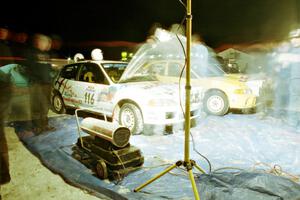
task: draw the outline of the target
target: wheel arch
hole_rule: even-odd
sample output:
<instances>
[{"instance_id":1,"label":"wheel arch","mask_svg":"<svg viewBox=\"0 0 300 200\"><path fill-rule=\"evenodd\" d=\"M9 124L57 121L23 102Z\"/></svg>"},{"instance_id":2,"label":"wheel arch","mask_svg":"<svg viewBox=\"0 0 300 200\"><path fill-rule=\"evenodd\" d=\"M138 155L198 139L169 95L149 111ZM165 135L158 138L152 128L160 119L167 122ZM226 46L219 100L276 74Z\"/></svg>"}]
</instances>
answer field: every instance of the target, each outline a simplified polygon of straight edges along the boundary
<instances>
[{"instance_id":1,"label":"wheel arch","mask_svg":"<svg viewBox=\"0 0 300 200\"><path fill-rule=\"evenodd\" d=\"M113 111L113 119L117 119L118 120L119 113L122 106L123 105L126 103L130 103L133 104L138 107L138 108L141 112L143 118L143 111L137 102L132 100L133 99L122 99L118 101L115 105Z\"/></svg>"},{"instance_id":2,"label":"wheel arch","mask_svg":"<svg viewBox=\"0 0 300 200\"><path fill-rule=\"evenodd\" d=\"M116 107L117 107L118 111L114 111L113 117L113 121L117 121L118 123L128 127L133 135L139 134L143 133L144 127L144 118L143 113L140 107L136 102L129 99L124 99L119 101ZM121 116L123 112L122 111L122 110L125 105L128 106L125 108L131 110L130 112L134 115L132 119L131 117L130 124L126 123L128 122L127 119L125 123L124 119L125 118Z\"/></svg>"},{"instance_id":3,"label":"wheel arch","mask_svg":"<svg viewBox=\"0 0 300 200\"><path fill-rule=\"evenodd\" d=\"M52 90L53 94L59 94L61 97L61 94L58 89L54 89L54 87Z\"/></svg>"},{"instance_id":4,"label":"wheel arch","mask_svg":"<svg viewBox=\"0 0 300 200\"><path fill-rule=\"evenodd\" d=\"M54 100L55 96L59 96L61 100L63 105L61 106L65 107L62 109L64 109L63 113L66 112L66 106L63 98L61 94L57 89L53 89L51 92L50 103L51 107L50 108L55 112L57 112L55 108L54 107Z\"/></svg>"},{"instance_id":5,"label":"wheel arch","mask_svg":"<svg viewBox=\"0 0 300 200\"><path fill-rule=\"evenodd\" d=\"M205 100L210 93L216 93L214 92L222 93L226 99L227 105L228 105L227 110L224 114L228 112L230 109L230 102L228 97L226 93L223 91L217 88L210 88L212 89L208 89L204 94L204 96L203 100ZM205 110L206 105L203 105L203 106ZM207 102L202 102L205 103Z\"/></svg>"},{"instance_id":6,"label":"wheel arch","mask_svg":"<svg viewBox=\"0 0 300 200\"><path fill-rule=\"evenodd\" d=\"M228 96L223 90L216 88L212 88L208 89L206 92L205 90L204 97L208 94L212 92L220 92L224 94L227 99L229 107L230 107L230 104Z\"/></svg>"},{"instance_id":7,"label":"wheel arch","mask_svg":"<svg viewBox=\"0 0 300 200\"><path fill-rule=\"evenodd\" d=\"M54 88L53 88L51 92L51 97L50 100L52 105L53 103L53 99L55 95L59 95L62 99L62 96L60 92L58 91L60 90L58 90Z\"/></svg>"}]
</instances>

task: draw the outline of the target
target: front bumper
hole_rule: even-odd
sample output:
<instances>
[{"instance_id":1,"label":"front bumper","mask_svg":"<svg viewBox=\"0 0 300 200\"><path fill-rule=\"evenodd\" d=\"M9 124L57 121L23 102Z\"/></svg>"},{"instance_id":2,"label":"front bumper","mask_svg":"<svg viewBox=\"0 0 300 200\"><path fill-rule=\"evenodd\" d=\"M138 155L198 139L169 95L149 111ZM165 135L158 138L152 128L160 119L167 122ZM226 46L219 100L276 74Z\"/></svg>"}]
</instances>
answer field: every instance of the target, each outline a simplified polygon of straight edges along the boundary
<instances>
[{"instance_id":1,"label":"front bumper","mask_svg":"<svg viewBox=\"0 0 300 200\"><path fill-rule=\"evenodd\" d=\"M160 109L149 109L143 112L144 123L146 124L153 125L168 125L179 124L185 121L185 118L183 112L180 108L178 109L172 110L162 109L164 108ZM191 108L190 114L191 120L200 116L200 109Z\"/></svg>"},{"instance_id":2,"label":"front bumper","mask_svg":"<svg viewBox=\"0 0 300 200\"><path fill-rule=\"evenodd\" d=\"M256 96L251 94L233 94L229 96L228 95L230 108L235 109L245 109L252 108L256 107Z\"/></svg>"}]
</instances>

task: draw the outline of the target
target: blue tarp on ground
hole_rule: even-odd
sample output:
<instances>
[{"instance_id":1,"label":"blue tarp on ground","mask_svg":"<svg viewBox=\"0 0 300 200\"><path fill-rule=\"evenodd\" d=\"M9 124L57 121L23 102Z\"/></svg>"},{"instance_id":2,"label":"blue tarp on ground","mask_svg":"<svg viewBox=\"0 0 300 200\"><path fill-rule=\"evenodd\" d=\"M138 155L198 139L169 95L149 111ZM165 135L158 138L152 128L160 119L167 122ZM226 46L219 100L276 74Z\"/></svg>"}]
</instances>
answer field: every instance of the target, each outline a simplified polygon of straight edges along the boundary
<instances>
[{"instance_id":1,"label":"blue tarp on ground","mask_svg":"<svg viewBox=\"0 0 300 200\"><path fill-rule=\"evenodd\" d=\"M293 200L300 199L300 184L290 180L300 174L300 134L293 128L288 126L283 122L274 118L259 119L257 115L244 115L230 114L223 117L208 116L199 120L197 127L191 129L196 149L210 160L213 170L221 169L209 175L200 175L194 167L195 178L202 200L222 199L276 199ZM155 135L151 136L139 135L131 137L131 144L138 147L142 150L145 160L143 168L131 173L119 182L98 179L88 168L72 157L72 148L77 141L78 137L75 116L62 116L49 119L51 125L57 127L55 132L46 132L40 135L22 134L22 127L20 123L14 125L20 138L31 152L38 156L45 165L54 172L60 174L67 182L91 192L96 195L101 193L113 199L194 199L189 178L184 170L176 169L147 186L139 193L132 192L133 189L148 180L168 166L183 158L184 132L179 130L169 135ZM191 141L191 158L207 172L209 169L207 162L192 150L193 145ZM263 171L272 171L274 165L278 165L277 172L286 177L277 176L259 172ZM224 166L228 170L221 170ZM232 170L238 168L243 170Z\"/></svg>"}]
</instances>

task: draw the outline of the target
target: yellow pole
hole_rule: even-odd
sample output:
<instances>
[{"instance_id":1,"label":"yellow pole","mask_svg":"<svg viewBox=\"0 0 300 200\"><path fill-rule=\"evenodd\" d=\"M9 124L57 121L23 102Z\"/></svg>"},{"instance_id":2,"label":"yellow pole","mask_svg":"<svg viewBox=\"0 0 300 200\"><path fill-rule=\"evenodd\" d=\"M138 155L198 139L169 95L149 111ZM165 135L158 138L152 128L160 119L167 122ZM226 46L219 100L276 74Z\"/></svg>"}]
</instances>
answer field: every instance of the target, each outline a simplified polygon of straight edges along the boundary
<instances>
[{"instance_id":1,"label":"yellow pole","mask_svg":"<svg viewBox=\"0 0 300 200\"><path fill-rule=\"evenodd\" d=\"M186 31L186 36L187 40L186 49L186 83L185 90L186 88L185 115L185 130L184 153L184 160L183 164L182 161L178 161L174 164L167 168L162 172L158 174L143 184L134 189L134 193L139 191L143 188L161 177L176 167L180 167L182 164L186 167L192 187L194 194L194 196L196 200L200 200L200 197L198 192L197 187L192 170L194 164L194 160L192 164L192 162L189 155L190 153L189 141L190 135L190 93L191 89L190 80L190 69L191 61L190 57L191 51L191 39L192 25L191 4L191 0L187 0L187 8ZM203 169L197 165L195 165L196 167L199 171L204 173Z\"/></svg>"},{"instance_id":2,"label":"yellow pole","mask_svg":"<svg viewBox=\"0 0 300 200\"><path fill-rule=\"evenodd\" d=\"M186 30L186 37L187 41L186 46L186 88L185 86L186 91L185 112L185 136L184 157L184 161L186 165L191 166L190 156L190 148L189 144L190 132L190 97L191 89L190 78L191 58L191 39L192 27L191 0L187 0L187 9ZM194 196L196 200L200 200L200 196L199 195L194 177L192 170L192 166L190 169L188 168L189 177L192 185L193 193L194 191Z\"/></svg>"},{"instance_id":3,"label":"yellow pole","mask_svg":"<svg viewBox=\"0 0 300 200\"><path fill-rule=\"evenodd\" d=\"M190 130L190 93L191 89L190 80L190 68L191 60L190 62L191 44L191 32L192 28L191 17L191 0L187 0L187 8L186 35L187 40L186 47L186 88L185 86L186 91L185 112L185 138L184 157L184 161L186 162L190 162L189 154L190 154L189 144Z\"/></svg>"}]
</instances>

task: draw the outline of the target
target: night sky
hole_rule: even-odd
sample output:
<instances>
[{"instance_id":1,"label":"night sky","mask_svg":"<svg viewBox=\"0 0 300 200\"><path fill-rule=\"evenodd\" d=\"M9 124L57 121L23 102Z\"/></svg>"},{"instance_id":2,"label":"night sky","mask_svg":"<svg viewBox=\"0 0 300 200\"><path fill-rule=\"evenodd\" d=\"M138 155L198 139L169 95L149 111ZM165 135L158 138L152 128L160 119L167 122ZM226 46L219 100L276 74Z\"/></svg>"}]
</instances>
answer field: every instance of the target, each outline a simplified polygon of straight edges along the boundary
<instances>
[{"instance_id":1,"label":"night sky","mask_svg":"<svg viewBox=\"0 0 300 200\"><path fill-rule=\"evenodd\" d=\"M1 6L0 21L0 26L6 26L11 29L17 31L24 31L29 33L40 32L47 34L56 34L61 36L65 42L76 42L92 40L101 41L121 40L135 42L144 42L154 23L159 23L163 28L168 28L173 24L181 22L185 14L185 10L178 0L105 0L64 1L60 1L40 1L35 3L28 1L7 1L6 4ZM227 43L251 43L282 39L286 36L291 28L296 26L300 21L299 13L300 7L300 0L196 0L192 0L193 13L193 33L198 33L209 46L214 47Z\"/></svg>"}]
</instances>

